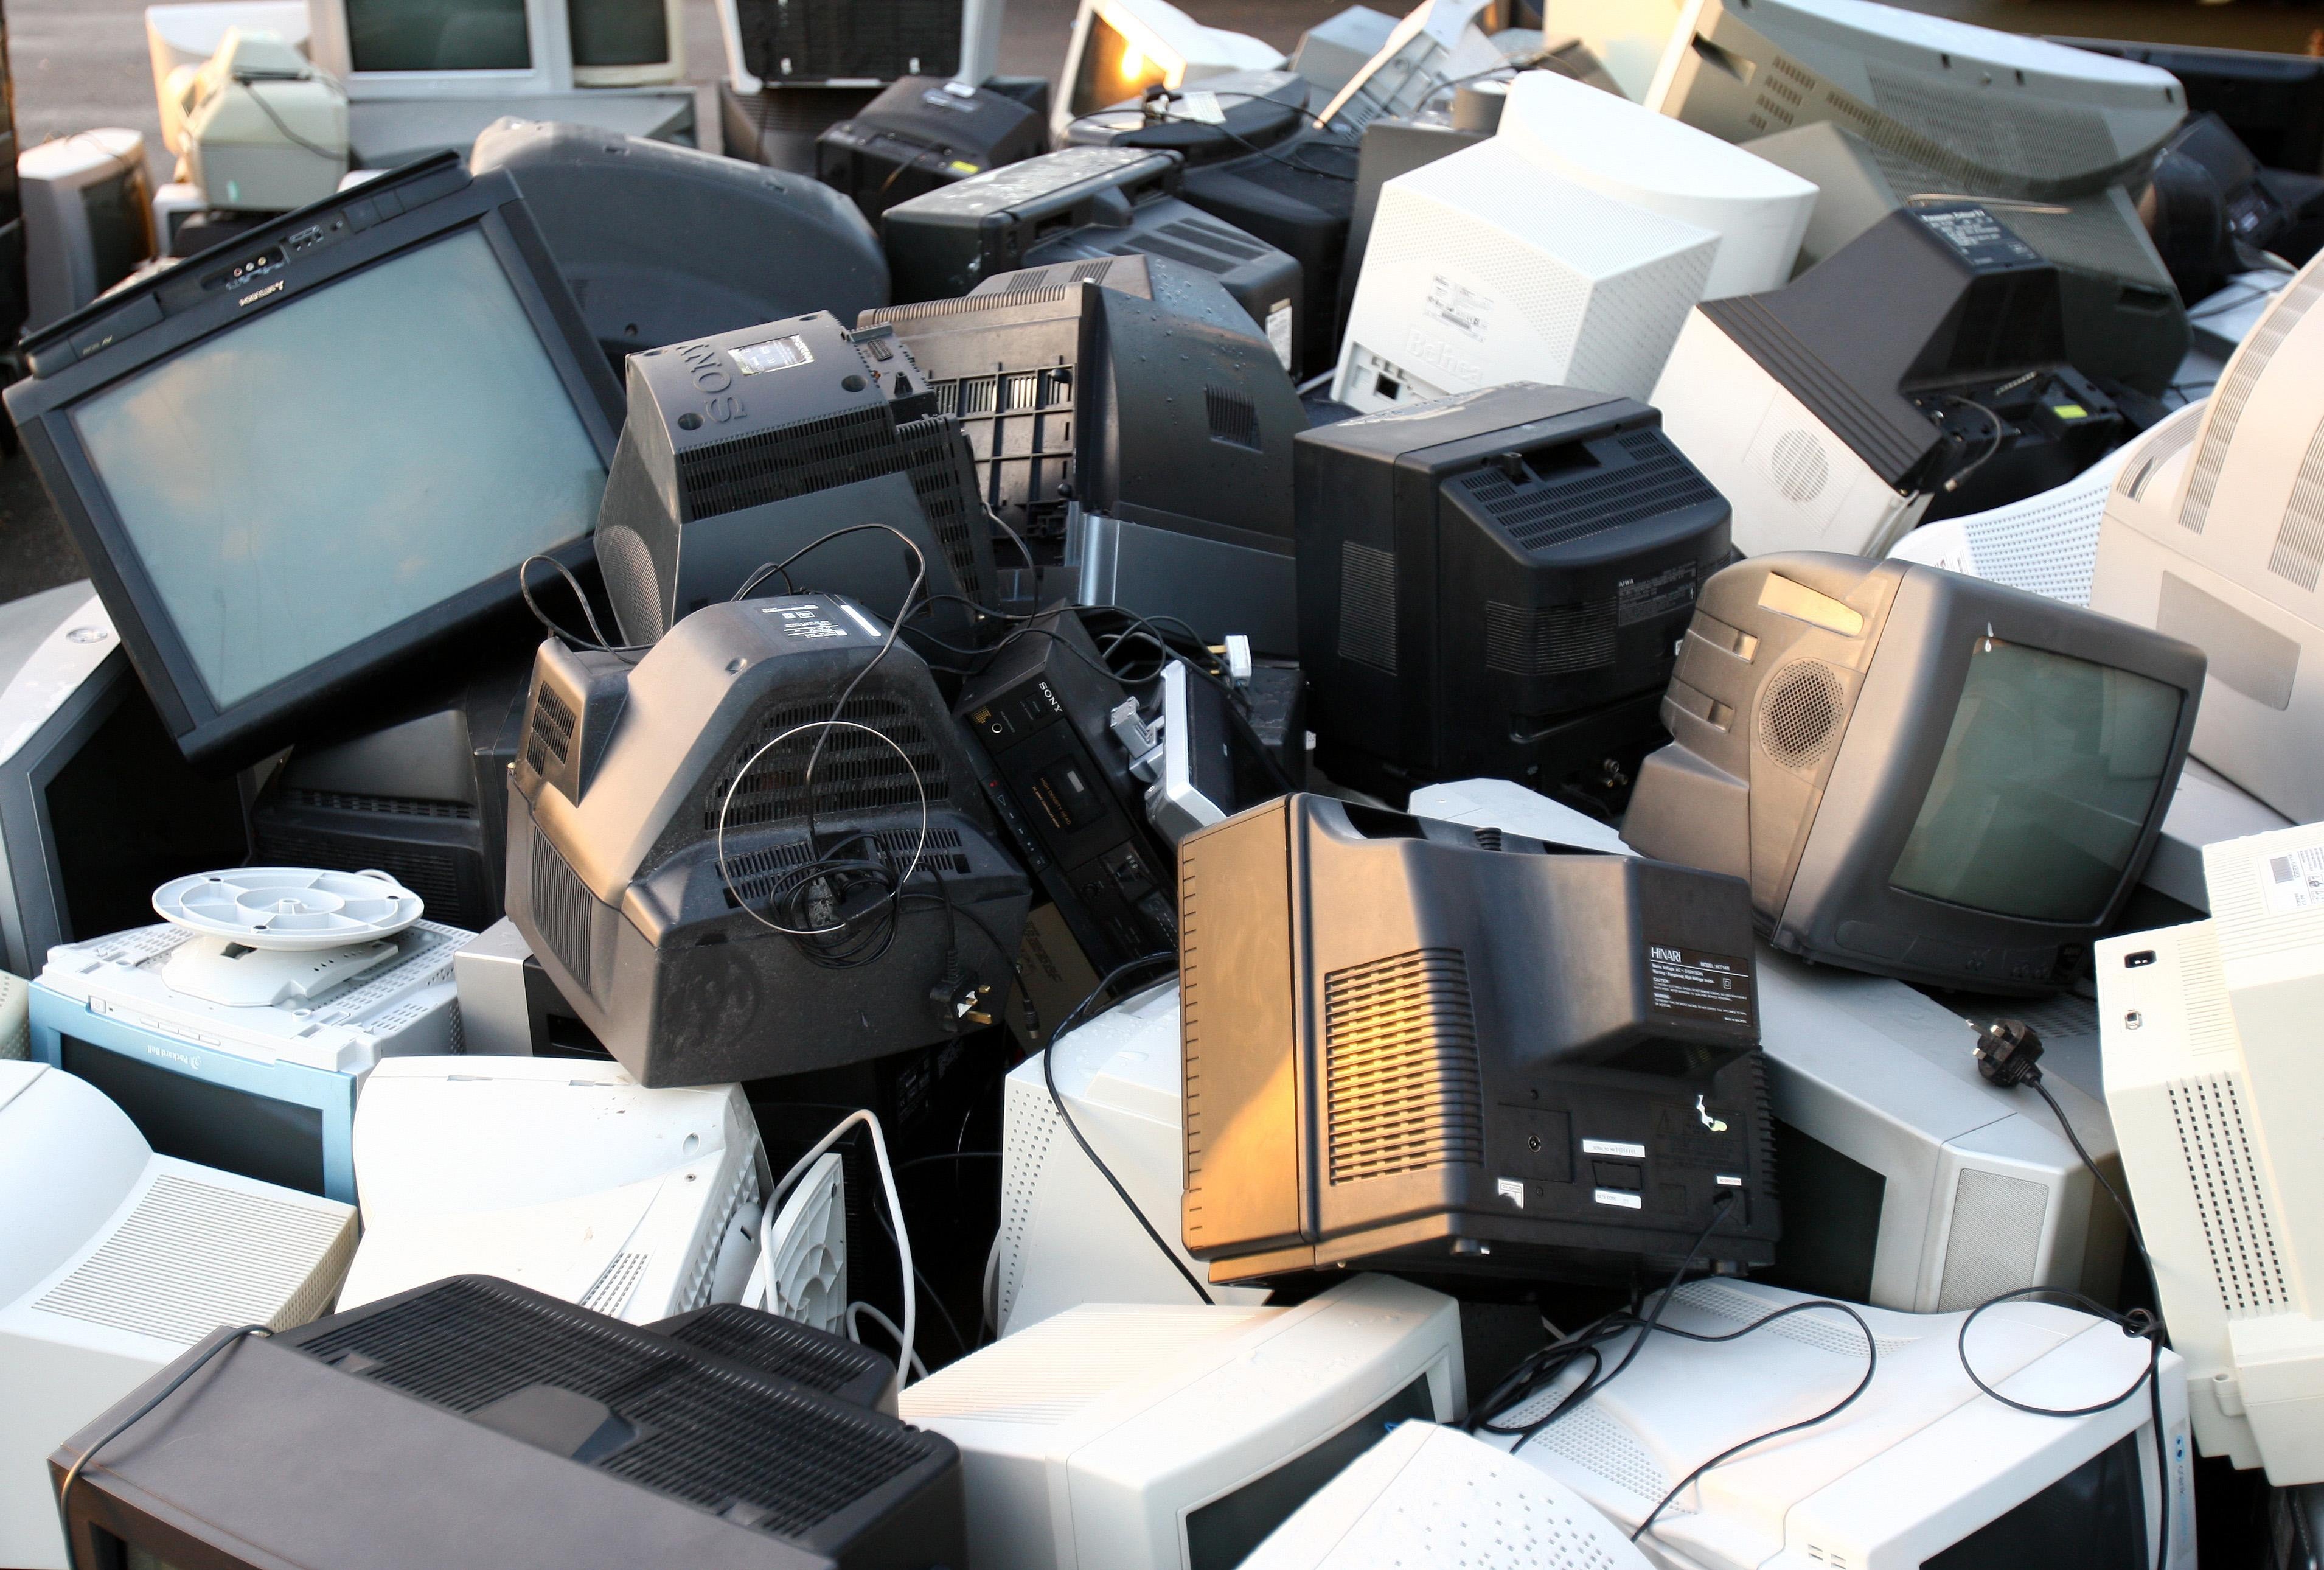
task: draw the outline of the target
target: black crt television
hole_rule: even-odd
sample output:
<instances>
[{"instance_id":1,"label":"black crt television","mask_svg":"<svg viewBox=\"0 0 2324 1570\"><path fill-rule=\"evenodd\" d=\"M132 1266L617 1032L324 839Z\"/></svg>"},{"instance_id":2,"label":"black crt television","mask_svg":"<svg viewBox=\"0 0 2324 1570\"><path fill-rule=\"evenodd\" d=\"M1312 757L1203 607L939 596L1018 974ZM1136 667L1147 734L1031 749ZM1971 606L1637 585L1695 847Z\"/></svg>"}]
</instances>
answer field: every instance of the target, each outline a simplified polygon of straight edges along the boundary
<instances>
[{"instance_id":1,"label":"black crt television","mask_svg":"<svg viewBox=\"0 0 2324 1570\"><path fill-rule=\"evenodd\" d=\"M88 1459L63 1504L73 1561L86 1570L171 1565L243 1570L296 1564L327 1570L488 1564L515 1570L625 1570L657 1563L723 1570L948 1570L964 1565L964 1510L956 1447L818 1382L705 1344L698 1329L636 1327L493 1277L454 1277L263 1338L218 1347L219 1330L60 1445L50 1462L57 1483L90 1446L207 1353L210 1362ZM818 1362L837 1366L858 1350L837 1342Z\"/></svg>"},{"instance_id":2,"label":"black crt television","mask_svg":"<svg viewBox=\"0 0 2324 1570\"><path fill-rule=\"evenodd\" d=\"M1671 1270L1690 1257L1726 1266L1772 1264L1780 1231L1746 886L1738 879L1299 793L1193 834L1179 846L1180 969L1185 1165L1181 1236L1214 1281L1240 1281L1315 1269L1363 1267L1607 1281Z\"/></svg>"},{"instance_id":3,"label":"black crt television","mask_svg":"<svg viewBox=\"0 0 2324 1570\"><path fill-rule=\"evenodd\" d=\"M875 222L886 208L938 187L1044 152L1047 140L1046 122L1031 107L1008 93L927 75L900 78L855 115L825 129L816 141L817 180L853 200L866 218Z\"/></svg>"},{"instance_id":4,"label":"black crt television","mask_svg":"<svg viewBox=\"0 0 2324 1570\"><path fill-rule=\"evenodd\" d=\"M306 208L77 312L27 342L32 376L7 389L7 407L170 734L197 764L232 769L296 739L301 725L438 641L516 603L518 564L536 553L585 562L621 415L620 393L512 180L502 174L474 179L446 153Z\"/></svg>"},{"instance_id":5,"label":"black crt television","mask_svg":"<svg viewBox=\"0 0 2324 1570\"><path fill-rule=\"evenodd\" d=\"M2052 35L2051 42L2155 66L2175 76L2183 89L2189 114L2218 114L2264 167L2312 174L2324 172L2324 60L2315 56L2190 45Z\"/></svg>"},{"instance_id":6,"label":"black crt television","mask_svg":"<svg viewBox=\"0 0 2324 1570\"><path fill-rule=\"evenodd\" d=\"M1643 854L1748 879L1757 931L1776 948L1812 960L1941 987L2024 995L2070 985L2135 886L2172 800L2195 723L2207 661L2194 645L2092 611L1932 567L1812 551L1753 557L1724 570L1702 589L1662 708L1674 741L1645 762L1622 833Z\"/></svg>"},{"instance_id":7,"label":"black crt television","mask_svg":"<svg viewBox=\"0 0 2324 1570\"><path fill-rule=\"evenodd\" d=\"M1310 429L1295 442L1300 663L1310 683L1309 725L1326 772L1399 800L1415 784L1483 774L1514 780L1601 814L1616 808L1636 763L1664 740L1655 712L1698 588L1729 559L1729 504L1660 430L1656 411L1634 401L1577 389L1519 383Z\"/></svg>"}]
</instances>

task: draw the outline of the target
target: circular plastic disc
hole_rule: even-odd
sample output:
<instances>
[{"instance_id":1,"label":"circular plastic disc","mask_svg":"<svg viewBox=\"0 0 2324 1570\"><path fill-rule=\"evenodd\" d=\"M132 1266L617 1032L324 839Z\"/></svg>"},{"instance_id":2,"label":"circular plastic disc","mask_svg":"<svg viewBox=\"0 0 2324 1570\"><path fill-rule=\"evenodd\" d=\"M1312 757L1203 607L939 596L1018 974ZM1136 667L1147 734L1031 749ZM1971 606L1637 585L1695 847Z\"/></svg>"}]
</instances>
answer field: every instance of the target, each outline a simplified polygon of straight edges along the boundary
<instances>
[{"instance_id":1,"label":"circular plastic disc","mask_svg":"<svg viewBox=\"0 0 2324 1570\"><path fill-rule=\"evenodd\" d=\"M383 873L348 873L290 867L235 868L180 878L161 886L153 895L153 908L166 921L202 935L225 938L258 949L304 951L343 947L392 936L421 919L423 900Z\"/></svg>"}]
</instances>

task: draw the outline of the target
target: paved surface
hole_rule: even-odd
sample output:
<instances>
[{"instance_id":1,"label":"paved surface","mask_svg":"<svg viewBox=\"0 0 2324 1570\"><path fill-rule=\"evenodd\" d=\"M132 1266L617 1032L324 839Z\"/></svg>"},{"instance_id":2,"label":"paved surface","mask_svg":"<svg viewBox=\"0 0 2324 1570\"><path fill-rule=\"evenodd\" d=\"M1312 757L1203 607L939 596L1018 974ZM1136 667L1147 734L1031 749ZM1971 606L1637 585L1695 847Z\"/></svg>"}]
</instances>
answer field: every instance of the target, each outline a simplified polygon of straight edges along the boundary
<instances>
[{"instance_id":1,"label":"paved surface","mask_svg":"<svg viewBox=\"0 0 2324 1570\"><path fill-rule=\"evenodd\" d=\"M124 125L144 133L156 183L168 178L143 29L143 0L5 0L18 134L25 144L96 126ZM2013 31L2154 39L2298 51L2309 50L2324 12L2275 5L2199 6L2182 0L1916 0L1915 7ZM82 576L81 568L28 464L18 455L0 463L0 601ZM1073 0L1010 0L1001 65L1005 73L1055 76L1061 66L1074 8ZM1353 0L1176 0L1205 23L1253 33L1288 51L1303 31ZM717 118L711 87L724 68L714 0L686 0L688 60L698 91L697 117L708 145L715 145Z\"/></svg>"}]
</instances>

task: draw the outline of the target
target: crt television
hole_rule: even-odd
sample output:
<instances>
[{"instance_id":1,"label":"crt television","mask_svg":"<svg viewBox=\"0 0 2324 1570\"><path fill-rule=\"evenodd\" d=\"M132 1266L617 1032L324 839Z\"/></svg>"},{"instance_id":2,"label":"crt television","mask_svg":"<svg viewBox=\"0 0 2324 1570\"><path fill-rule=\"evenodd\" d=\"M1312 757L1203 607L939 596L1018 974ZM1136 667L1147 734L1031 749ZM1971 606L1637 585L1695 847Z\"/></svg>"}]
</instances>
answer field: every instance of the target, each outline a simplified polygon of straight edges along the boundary
<instances>
[{"instance_id":1,"label":"crt television","mask_svg":"<svg viewBox=\"0 0 2324 1570\"><path fill-rule=\"evenodd\" d=\"M686 73L682 0L309 0L310 55L343 84L351 98L418 98L499 96L513 98L595 88L639 86L683 80Z\"/></svg>"},{"instance_id":2,"label":"crt television","mask_svg":"<svg viewBox=\"0 0 2324 1570\"><path fill-rule=\"evenodd\" d=\"M620 393L510 178L473 178L448 154L420 162L244 234L237 242L108 297L27 341L32 374L8 390L7 407L163 720L189 760L218 768L250 762L278 747L361 678L387 670L453 631L515 604L518 565L537 552L585 560L621 413Z\"/></svg>"},{"instance_id":3,"label":"crt television","mask_svg":"<svg viewBox=\"0 0 2324 1570\"><path fill-rule=\"evenodd\" d=\"M1934 984L2022 994L2053 991L2075 979L2090 943L2109 929L2151 852L2194 730L2206 661L2195 646L2092 612L1927 566L1799 551L1749 559L1718 574L1701 596L1662 709L1674 742L1646 760L1623 830L1643 854L1748 878L1757 928L1776 948L1816 961Z\"/></svg>"}]
</instances>

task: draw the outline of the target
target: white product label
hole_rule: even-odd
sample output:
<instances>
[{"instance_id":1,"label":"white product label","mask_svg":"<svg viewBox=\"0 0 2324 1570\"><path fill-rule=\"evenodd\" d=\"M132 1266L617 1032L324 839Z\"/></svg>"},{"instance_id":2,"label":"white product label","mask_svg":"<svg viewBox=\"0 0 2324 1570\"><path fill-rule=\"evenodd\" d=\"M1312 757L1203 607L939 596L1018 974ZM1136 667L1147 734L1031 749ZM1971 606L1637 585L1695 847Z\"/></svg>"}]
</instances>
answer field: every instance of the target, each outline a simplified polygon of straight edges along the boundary
<instances>
[{"instance_id":1,"label":"white product label","mask_svg":"<svg viewBox=\"0 0 2324 1570\"><path fill-rule=\"evenodd\" d=\"M1292 365L1293 354L1294 309L1292 302L1287 300L1276 302L1268 309L1265 327L1267 337L1278 359L1287 371Z\"/></svg>"},{"instance_id":2,"label":"white product label","mask_svg":"<svg viewBox=\"0 0 2324 1570\"><path fill-rule=\"evenodd\" d=\"M849 629L832 617L825 606L817 604L769 606L761 613L778 616L780 629L786 637L798 640L817 640L849 637Z\"/></svg>"},{"instance_id":3,"label":"white product label","mask_svg":"<svg viewBox=\"0 0 2324 1570\"><path fill-rule=\"evenodd\" d=\"M1496 301L1440 273L1433 278L1425 304L1426 312L1445 325L1480 343L1486 342Z\"/></svg>"},{"instance_id":4,"label":"white product label","mask_svg":"<svg viewBox=\"0 0 2324 1570\"><path fill-rule=\"evenodd\" d=\"M1497 1180L1497 1196L1511 1199L1520 1209L1525 1205L1525 1187L1522 1180L1509 1178L1501 1178Z\"/></svg>"},{"instance_id":5,"label":"white product label","mask_svg":"<svg viewBox=\"0 0 2324 1570\"><path fill-rule=\"evenodd\" d=\"M2262 883L2268 909L2276 915L2324 907L2324 846L2306 846L2288 853L2264 857Z\"/></svg>"},{"instance_id":6,"label":"white product label","mask_svg":"<svg viewBox=\"0 0 2324 1570\"><path fill-rule=\"evenodd\" d=\"M1226 117L1217 93L1206 91L1189 91L1183 94L1174 105L1175 117L1211 125L1222 125L1226 124Z\"/></svg>"},{"instance_id":7,"label":"white product label","mask_svg":"<svg viewBox=\"0 0 2324 1570\"><path fill-rule=\"evenodd\" d=\"M1720 1174L1716 1176L1716 1181L1719 1186L1740 1188L1745 1184L1742 1176Z\"/></svg>"},{"instance_id":8,"label":"white product label","mask_svg":"<svg viewBox=\"0 0 2324 1570\"><path fill-rule=\"evenodd\" d=\"M1597 1187L1592 1196L1597 1203L1633 1210L1643 1210L1643 1202L1641 1195L1627 1191Z\"/></svg>"},{"instance_id":9,"label":"white product label","mask_svg":"<svg viewBox=\"0 0 2324 1570\"><path fill-rule=\"evenodd\" d=\"M1614 1157L1642 1160L1646 1155L1644 1144L1585 1139L1582 1142L1582 1152L1587 1155Z\"/></svg>"},{"instance_id":10,"label":"white product label","mask_svg":"<svg viewBox=\"0 0 2324 1570\"><path fill-rule=\"evenodd\" d=\"M730 356L742 374L753 375L812 363L814 356L803 336L792 335L738 347L729 351Z\"/></svg>"}]
</instances>

